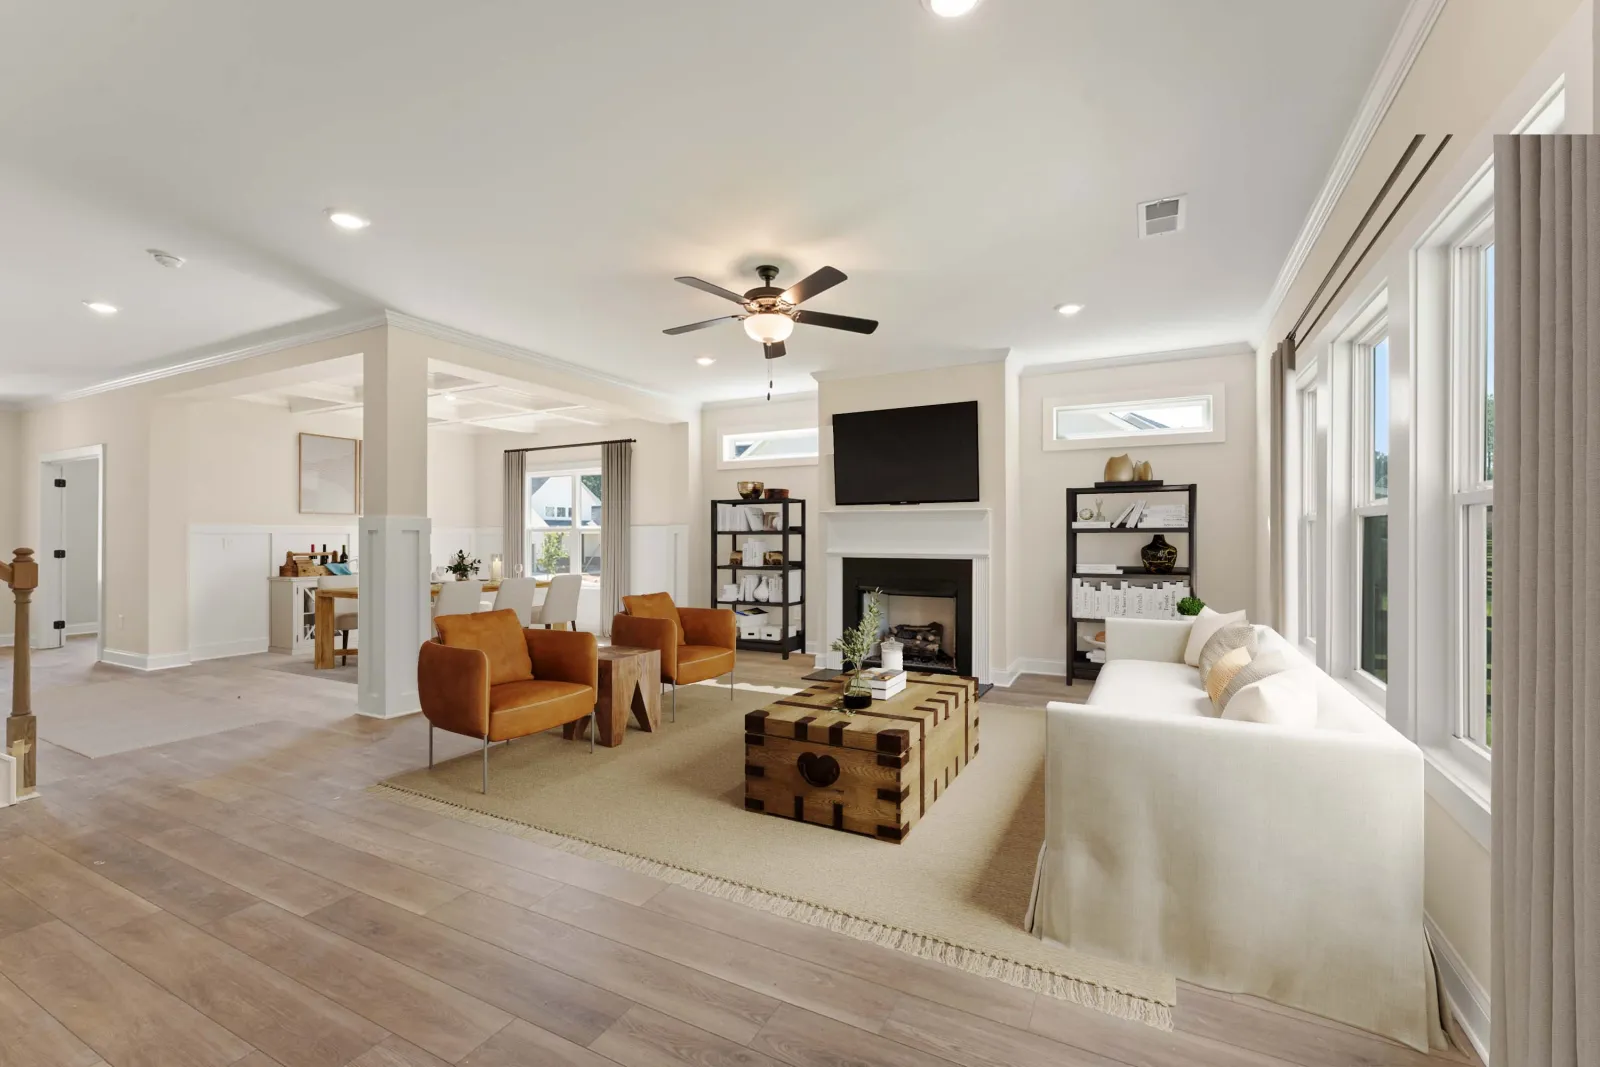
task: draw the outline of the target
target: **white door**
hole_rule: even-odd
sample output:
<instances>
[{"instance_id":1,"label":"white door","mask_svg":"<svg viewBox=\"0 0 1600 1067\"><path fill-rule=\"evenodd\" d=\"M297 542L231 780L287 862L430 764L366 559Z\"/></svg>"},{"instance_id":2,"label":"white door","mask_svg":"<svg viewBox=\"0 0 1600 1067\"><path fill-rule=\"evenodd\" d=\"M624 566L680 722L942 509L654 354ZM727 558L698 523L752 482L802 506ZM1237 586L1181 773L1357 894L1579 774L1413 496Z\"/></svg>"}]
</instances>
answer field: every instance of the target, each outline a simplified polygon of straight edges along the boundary
<instances>
[{"instance_id":1,"label":"white door","mask_svg":"<svg viewBox=\"0 0 1600 1067\"><path fill-rule=\"evenodd\" d=\"M64 561L60 554L65 554L65 472L63 463L46 462L41 464L40 542L35 556L39 566L39 585L33 597L31 615L32 647L36 649L62 648L66 615Z\"/></svg>"}]
</instances>

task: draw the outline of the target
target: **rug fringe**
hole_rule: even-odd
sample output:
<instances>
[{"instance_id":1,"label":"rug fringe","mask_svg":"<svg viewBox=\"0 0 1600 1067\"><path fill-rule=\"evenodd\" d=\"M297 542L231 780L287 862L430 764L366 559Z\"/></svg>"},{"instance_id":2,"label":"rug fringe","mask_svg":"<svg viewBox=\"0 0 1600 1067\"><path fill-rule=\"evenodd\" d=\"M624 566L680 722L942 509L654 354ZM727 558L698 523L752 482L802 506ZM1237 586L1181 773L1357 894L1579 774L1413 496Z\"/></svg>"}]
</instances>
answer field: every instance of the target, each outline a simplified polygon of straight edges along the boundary
<instances>
[{"instance_id":1,"label":"rug fringe","mask_svg":"<svg viewBox=\"0 0 1600 1067\"><path fill-rule=\"evenodd\" d=\"M961 970L1163 1030L1173 1030L1172 1005L1139 996L1062 973L937 938L624 851L503 816L498 816L380 781L367 790L406 805L512 835L770 913Z\"/></svg>"}]
</instances>

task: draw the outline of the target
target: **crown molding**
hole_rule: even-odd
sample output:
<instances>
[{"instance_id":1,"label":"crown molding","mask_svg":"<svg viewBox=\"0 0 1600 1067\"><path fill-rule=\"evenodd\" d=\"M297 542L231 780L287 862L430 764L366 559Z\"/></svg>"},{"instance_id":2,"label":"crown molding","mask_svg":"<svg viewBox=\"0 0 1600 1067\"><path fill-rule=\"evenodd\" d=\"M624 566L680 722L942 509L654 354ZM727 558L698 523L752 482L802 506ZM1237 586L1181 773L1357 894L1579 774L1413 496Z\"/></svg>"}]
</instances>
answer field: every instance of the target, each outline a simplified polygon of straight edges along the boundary
<instances>
[{"instance_id":1,"label":"crown molding","mask_svg":"<svg viewBox=\"0 0 1600 1067\"><path fill-rule=\"evenodd\" d=\"M1410 0L1318 195L1276 279L1259 319L1257 344L1264 344L1266 333L1315 245L1388 111L1399 92L1448 0Z\"/></svg>"},{"instance_id":2,"label":"crown molding","mask_svg":"<svg viewBox=\"0 0 1600 1067\"><path fill-rule=\"evenodd\" d=\"M531 364L550 371L565 374L659 400L677 403L681 398L641 386L634 382L509 343L475 334L441 323L412 316L392 310L386 310L383 317L389 326L447 342Z\"/></svg>"},{"instance_id":3,"label":"crown molding","mask_svg":"<svg viewBox=\"0 0 1600 1067\"><path fill-rule=\"evenodd\" d=\"M27 402L22 407L26 410L34 410L215 367L236 363L296 347L334 339L384 325L382 316L368 316L361 319L318 329L289 334L272 340L219 352L122 376L85 387Z\"/></svg>"},{"instance_id":4,"label":"crown molding","mask_svg":"<svg viewBox=\"0 0 1600 1067\"><path fill-rule=\"evenodd\" d=\"M1114 367L1235 356L1255 357L1255 349L1245 342L1234 342L1186 349L1138 353L1023 365L1018 372L1026 377L1041 375L1099 370Z\"/></svg>"}]
</instances>

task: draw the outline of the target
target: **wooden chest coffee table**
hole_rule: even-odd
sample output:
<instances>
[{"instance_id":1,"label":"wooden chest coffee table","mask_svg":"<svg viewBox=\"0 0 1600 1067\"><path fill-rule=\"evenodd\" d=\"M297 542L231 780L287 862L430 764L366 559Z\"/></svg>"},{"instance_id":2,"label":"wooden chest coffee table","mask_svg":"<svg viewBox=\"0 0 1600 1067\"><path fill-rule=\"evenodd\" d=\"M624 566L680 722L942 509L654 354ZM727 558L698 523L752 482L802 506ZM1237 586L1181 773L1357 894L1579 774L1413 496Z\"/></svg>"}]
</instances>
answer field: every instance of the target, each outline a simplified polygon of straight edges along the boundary
<instances>
[{"instance_id":1,"label":"wooden chest coffee table","mask_svg":"<svg viewBox=\"0 0 1600 1067\"><path fill-rule=\"evenodd\" d=\"M886 701L875 701L870 709L848 714L835 709L844 684L843 678L817 684L745 716L746 748L745 808L899 843L976 755L979 747L975 678L909 672L905 691Z\"/></svg>"}]
</instances>

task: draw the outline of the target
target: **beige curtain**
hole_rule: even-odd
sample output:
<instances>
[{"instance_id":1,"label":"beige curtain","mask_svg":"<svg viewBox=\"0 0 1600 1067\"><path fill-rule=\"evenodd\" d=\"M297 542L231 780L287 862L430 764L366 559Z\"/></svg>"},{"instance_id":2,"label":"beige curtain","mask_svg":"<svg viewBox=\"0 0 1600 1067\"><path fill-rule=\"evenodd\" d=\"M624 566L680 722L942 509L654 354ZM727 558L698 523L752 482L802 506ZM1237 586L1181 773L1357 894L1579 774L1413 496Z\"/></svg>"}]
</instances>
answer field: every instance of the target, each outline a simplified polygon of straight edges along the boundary
<instances>
[{"instance_id":1,"label":"beige curtain","mask_svg":"<svg viewBox=\"0 0 1600 1067\"><path fill-rule=\"evenodd\" d=\"M525 509L527 497L526 478L526 454L518 451L506 451L504 455L504 492L503 515L504 574L509 577L526 575L527 551L525 532Z\"/></svg>"},{"instance_id":2,"label":"beige curtain","mask_svg":"<svg viewBox=\"0 0 1600 1067\"><path fill-rule=\"evenodd\" d=\"M1496 252L1493 726L1492 1067L1592 1067L1600 1062L1600 137L1502 136L1496 138Z\"/></svg>"},{"instance_id":3,"label":"beige curtain","mask_svg":"<svg viewBox=\"0 0 1600 1067\"><path fill-rule=\"evenodd\" d=\"M603 634L610 635L612 617L621 609L621 597L629 592L629 565L631 509L631 442L618 441L604 444L602 452L602 498L601 629Z\"/></svg>"}]
</instances>

